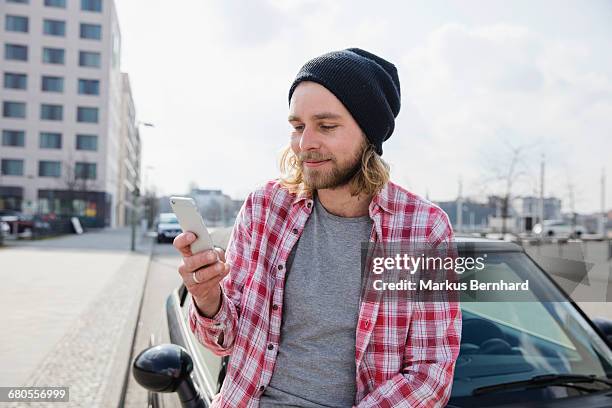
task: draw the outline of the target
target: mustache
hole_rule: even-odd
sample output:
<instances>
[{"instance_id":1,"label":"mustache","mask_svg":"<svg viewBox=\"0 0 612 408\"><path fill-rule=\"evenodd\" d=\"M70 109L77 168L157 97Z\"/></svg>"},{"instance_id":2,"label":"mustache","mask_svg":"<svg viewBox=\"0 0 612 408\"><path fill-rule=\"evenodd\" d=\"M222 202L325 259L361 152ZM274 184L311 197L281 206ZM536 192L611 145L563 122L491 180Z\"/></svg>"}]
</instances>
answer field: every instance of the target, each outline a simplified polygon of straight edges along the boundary
<instances>
[{"instance_id":1,"label":"mustache","mask_svg":"<svg viewBox=\"0 0 612 408\"><path fill-rule=\"evenodd\" d=\"M298 161L301 163L305 161L315 161L332 160L335 158L332 156L328 155L324 155L320 153L314 152L304 152L299 154L298 155Z\"/></svg>"}]
</instances>

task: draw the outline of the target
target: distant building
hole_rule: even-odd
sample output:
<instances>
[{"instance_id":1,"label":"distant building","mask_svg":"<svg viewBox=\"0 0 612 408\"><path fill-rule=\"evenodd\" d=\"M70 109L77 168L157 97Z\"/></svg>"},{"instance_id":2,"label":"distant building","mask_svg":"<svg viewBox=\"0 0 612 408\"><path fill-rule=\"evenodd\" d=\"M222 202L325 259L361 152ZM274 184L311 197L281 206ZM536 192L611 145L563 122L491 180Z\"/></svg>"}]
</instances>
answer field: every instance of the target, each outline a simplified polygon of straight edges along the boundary
<instances>
[{"instance_id":1,"label":"distant building","mask_svg":"<svg viewBox=\"0 0 612 408\"><path fill-rule=\"evenodd\" d=\"M246 200L243 199L239 200L232 200L233 210L236 216L239 212L241 208L245 201Z\"/></svg>"},{"instance_id":2,"label":"distant building","mask_svg":"<svg viewBox=\"0 0 612 408\"><path fill-rule=\"evenodd\" d=\"M503 209L503 197L493 195L488 197L486 203L478 203L466 198L462 204L463 217L460 232L501 232L504 221L502 217ZM519 233L531 232L535 224L539 222L539 197L529 196L522 196L513 199L508 209L508 216L505 221L506 232ZM544 220L563 220L569 224L575 223L586 228L589 233L597 233L602 213L586 214L561 214L561 200L555 197L544 197ZM459 231L457 210L458 212L457 200L452 201L436 202L448 215L455 232ZM607 228L612 230L612 210L607 212Z\"/></svg>"},{"instance_id":3,"label":"distant building","mask_svg":"<svg viewBox=\"0 0 612 408\"><path fill-rule=\"evenodd\" d=\"M488 206L488 204L479 203L468 200L464 200L462 206L462 211L463 211L461 232L469 232L482 231L488 227L488 221L489 217L495 214L495 209ZM451 223L454 229L458 231L458 212L457 200L453 201L437 202L435 203L448 214Z\"/></svg>"},{"instance_id":4,"label":"distant building","mask_svg":"<svg viewBox=\"0 0 612 408\"><path fill-rule=\"evenodd\" d=\"M119 154L118 159L119 179L117 193L117 206L116 210L118 226L125 226L129 224L131 219L130 216L133 205L135 190L140 190L141 160L141 144L139 132L136 120L136 115L128 73L122 73L121 123L121 129L119 143Z\"/></svg>"},{"instance_id":5,"label":"distant building","mask_svg":"<svg viewBox=\"0 0 612 408\"><path fill-rule=\"evenodd\" d=\"M194 199L199 211L208 227L229 227L233 226L236 217L244 201L245 200L233 200L221 190L193 188L189 194L175 194L168 196L160 197L159 202L159 212L173 212L169 202L169 197L174 195L183 196L188 196Z\"/></svg>"},{"instance_id":6,"label":"distant building","mask_svg":"<svg viewBox=\"0 0 612 408\"><path fill-rule=\"evenodd\" d=\"M540 222L539 205L540 207L540 198L532 196L524 196L520 197L516 197L513 201L513 207L516 212L516 216L518 219L518 224L519 232L530 232L535 224ZM561 219L561 200L555 197L543 197L544 206L543 211L544 220L557 220Z\"/></svg>"},{"instance_id":7,"label":"distant building","mask_svg":"<svg viewBox=\"0 0 612 408\"><path fill-rule=\"evenodd\" d=\"M191 189L190 196L194 198L197 204L201 214L205 222L208 226L214 227L227 226L233 223L235 216L233 203L231 198L220 190L196 189Z\"/></svg>"},{"instance_id":8,"label":"distant building","mask_svg":"<svg viewBox=\"0 0 612 408\"><path fill-rule=\"evenodd\" d=\"M49 213L79 216L83 225L93 227L114 226L124 221L125 205L123 192L128 178L138 177L135 173L122 175L122 100L124 80L120 71L121 34L113 0L22 1L1 0L0 15L0 61L2 80L0 123L1 138L0 159L0 209L9 208L31 213ZM137 154L130 151L128 161Z\"/></svg>"}]
</instances>

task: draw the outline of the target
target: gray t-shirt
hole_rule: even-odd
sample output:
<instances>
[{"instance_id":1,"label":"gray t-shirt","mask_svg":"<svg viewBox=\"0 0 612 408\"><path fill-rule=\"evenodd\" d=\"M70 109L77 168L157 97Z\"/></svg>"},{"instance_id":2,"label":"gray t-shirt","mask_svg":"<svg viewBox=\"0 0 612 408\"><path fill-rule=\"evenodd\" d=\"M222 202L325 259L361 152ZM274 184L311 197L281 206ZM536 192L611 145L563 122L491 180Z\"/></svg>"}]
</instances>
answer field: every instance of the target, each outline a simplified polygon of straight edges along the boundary
<instances>
[{"instance_id":1,"label":"gray t-shirt","mask_svg":"<svg viewBox=\"0 0 612 408\"><path fill-rule=\"evenodd\" d=\"M349 407L353 405L356 392L355 343L361 291L361 242L369 240L373 223L369 216L347 218L334 215L326 211L315 194L313 211L306 223L301 236L288 258L284 294L280 342L276 362L271 380L260 400L260 407Z\"/></svg>"}]
</instances>

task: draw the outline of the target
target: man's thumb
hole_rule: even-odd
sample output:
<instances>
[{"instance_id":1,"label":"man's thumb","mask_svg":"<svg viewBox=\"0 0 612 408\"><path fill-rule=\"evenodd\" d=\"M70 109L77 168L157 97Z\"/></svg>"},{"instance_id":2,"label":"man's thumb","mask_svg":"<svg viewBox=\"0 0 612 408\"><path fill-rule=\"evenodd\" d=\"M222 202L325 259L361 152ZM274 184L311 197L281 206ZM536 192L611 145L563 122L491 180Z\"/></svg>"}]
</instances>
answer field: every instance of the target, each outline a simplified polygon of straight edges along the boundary
<instances>
[{"instance_id":1,"label":"man's thumb","mask_svg":"<svg viewBox=\"0 0 612 408\"><path fill-rule=\"evenodd\" d=\"M225 253L225 252L222 248L218 247L216 247L214 248L218 255L220 261L225 262L226 262Z\"/></svg>"}]
</instances>

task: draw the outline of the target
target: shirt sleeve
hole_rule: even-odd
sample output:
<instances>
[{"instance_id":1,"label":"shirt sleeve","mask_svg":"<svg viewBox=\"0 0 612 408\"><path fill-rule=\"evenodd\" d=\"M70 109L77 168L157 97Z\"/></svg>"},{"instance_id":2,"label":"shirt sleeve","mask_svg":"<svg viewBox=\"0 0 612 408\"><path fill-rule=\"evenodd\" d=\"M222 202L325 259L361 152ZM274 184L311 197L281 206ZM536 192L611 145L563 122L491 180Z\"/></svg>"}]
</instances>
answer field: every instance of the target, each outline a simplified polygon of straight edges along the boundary
<instances>
[{"instance_id":1,"label":"shirt sleeve","mask_svg":"<svg viewBox=\"0 0 612 408\"><path fill-rule=\"evenodd\" d=\"M404 354L404 363L402 371L382 383L364 398L356 407L362 408L369 407L428 407L445 407L450 397L455 365L460 350L462 316L458 296L451 296L454 301L437 301L433 302L421 301L414 302L410 326ZM455 257L457 253L452 228L445 212L441 211L435 220L428 241L443 254Z\"/></svg>"},{"instance_id":2,"label":"shirt sleeve","mask_svg":"<svg viewBox=\"0 0 612 408\"><path fill-rule=\"evenodd\" d=\"M240 307L243 288L249 269L249 261L251 257L251 243L252 197L252 193L244 202L237 217L231 234L226 252L226 262L230 267L230 272L221 282L221 305L219 311L210 318L204 316L199 312L192 297L189 309L189 316L190 328L198 340L215 354L221 356L231 354L236 336L241 311Z\"/></svg>"}]
</instances>

